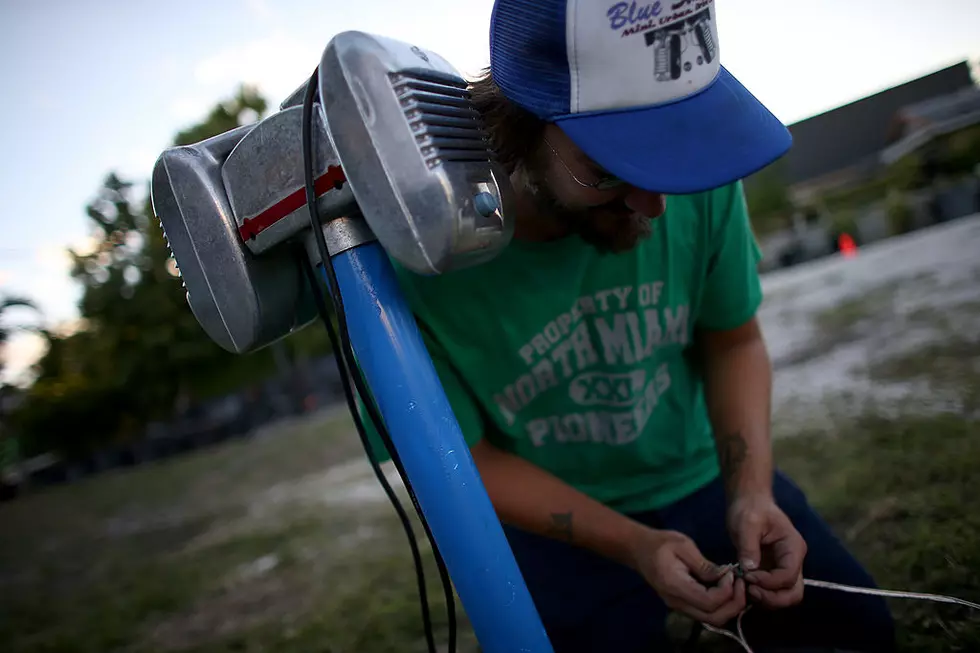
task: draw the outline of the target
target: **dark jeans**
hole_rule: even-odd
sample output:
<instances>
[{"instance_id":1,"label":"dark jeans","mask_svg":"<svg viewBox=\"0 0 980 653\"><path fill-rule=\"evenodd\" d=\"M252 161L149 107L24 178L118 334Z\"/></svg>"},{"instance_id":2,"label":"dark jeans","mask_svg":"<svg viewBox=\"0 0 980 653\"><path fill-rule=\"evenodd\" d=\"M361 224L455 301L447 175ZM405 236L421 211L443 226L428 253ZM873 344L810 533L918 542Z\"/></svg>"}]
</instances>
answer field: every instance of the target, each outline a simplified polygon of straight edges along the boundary
<instances>
[{"instance_id":1,"label":"dark jeans","mask_svg":"<svg viewBox=\"0 0 980 653\"><path fill-rule=\"evenodd\" d=\"M511 546L556 653L627 653L671 650L664 630L668 609L642 577L631 570L578 547L505 526ZM894 649L894 624L884 598L806 587L804 601L788 609L769 611L756 607L747 612L742 620L746 639L757 653L770 648L819 647L858 651L890 651ZM774 478L774 497L808 544L803 577L858 586L875 587L874 581L809 505L803 492L779 471ZM719 479L693 494L663 509L630 516L655 528L680 531L693 539L705 557L720 565L738 560L725 525L725 495Z\"/></svg>"}]
</instances>

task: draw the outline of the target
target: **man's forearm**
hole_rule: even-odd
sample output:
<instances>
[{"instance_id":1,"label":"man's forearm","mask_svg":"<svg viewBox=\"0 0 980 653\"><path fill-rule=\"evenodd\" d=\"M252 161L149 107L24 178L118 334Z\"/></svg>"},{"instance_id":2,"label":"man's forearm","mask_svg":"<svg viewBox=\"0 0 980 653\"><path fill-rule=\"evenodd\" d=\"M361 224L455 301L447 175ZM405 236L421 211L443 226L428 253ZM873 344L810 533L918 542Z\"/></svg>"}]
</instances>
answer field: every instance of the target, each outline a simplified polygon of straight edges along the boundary
<instances>
[{"instance_id":1,"label":"man's forearm","mask_svg":"<svg viewBox=\"0 0 980 653\"><path fill-rule=\"evenodd\" d=\"M496 448L482 440L471 448L479 472L499 518L504 522L527 531L580 546L628 566L635 567L633 554L641 540L655 534L653 530L621 514L580 492L548 472L514 455Z\"/></svg>"},{"instance_id":2,"label":"man's forearm","mask_svg":"<svg viewBox=\"0 0 980 653\"><path fill-rule=\"evenodd\" d=\"M727 347L709 347L705 359L706 398L725 485L729 498L742 495L771 493L772 467L770 431L771 383L771 366L762 337L750 339Z\"/></svg>"}]
</instances>

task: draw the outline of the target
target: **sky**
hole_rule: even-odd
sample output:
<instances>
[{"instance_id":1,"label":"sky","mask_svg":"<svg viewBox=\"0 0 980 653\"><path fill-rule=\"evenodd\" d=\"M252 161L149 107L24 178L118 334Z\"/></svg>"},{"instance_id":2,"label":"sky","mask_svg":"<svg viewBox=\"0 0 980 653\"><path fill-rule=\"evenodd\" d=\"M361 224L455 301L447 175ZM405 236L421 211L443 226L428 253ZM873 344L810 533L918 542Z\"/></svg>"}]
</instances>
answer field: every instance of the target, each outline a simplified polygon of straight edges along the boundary
<instances>
[{"instance_id":1,"label":"sky","mask_svg":"<svg viewBox=\"0 0 980 653\"><path fill-rule=\"evenodd\" d=\"M10 311L8 324L72 325L81 289L68 276L67 246L84 249L91 237L85 208L111 170L136 183L143 195L155 159L179 130L202 119L215 103L230 96L241 82L255 82L274 108L311 74L331 36L346 30L361 30L408 41L440 54L468 76L489 63L488 29L493 0L423 0L412 4L398 1L273 0L0 0L0 167L0 296L24 295L41 305L43 319L22 310ZM975 0L737 0L717 0L720 62L787 125L957 62L980 60L980 3ZM15 381L40 351L39 340L19 334L5 350L9 381Z\"/></svg>"}]
</instances>

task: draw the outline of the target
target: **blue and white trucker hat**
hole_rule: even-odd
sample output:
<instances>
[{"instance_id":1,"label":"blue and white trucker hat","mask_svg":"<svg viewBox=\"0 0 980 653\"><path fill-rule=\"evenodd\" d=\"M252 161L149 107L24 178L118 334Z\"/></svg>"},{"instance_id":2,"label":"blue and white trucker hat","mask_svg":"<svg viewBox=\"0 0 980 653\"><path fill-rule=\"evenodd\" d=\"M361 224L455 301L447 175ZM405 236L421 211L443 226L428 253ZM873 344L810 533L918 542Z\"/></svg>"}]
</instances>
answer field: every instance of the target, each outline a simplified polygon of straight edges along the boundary
<instances>
[{"instance_id":1,"label":"blue and white trucker hat","mask_svg":"<svg viewBox=\"0 0 980 653\"><path fill-rule=\"evenodd\" d=\"M699 192L728 184L752 174L782 156L791 146L790 131L720 64L714 0L659 0L655 2L599 0L495 0L490 29L490 71L506 97L543 120L556 123L584 153L610 173L639 188L671 194Z\"/></svg>"}]
</instances>

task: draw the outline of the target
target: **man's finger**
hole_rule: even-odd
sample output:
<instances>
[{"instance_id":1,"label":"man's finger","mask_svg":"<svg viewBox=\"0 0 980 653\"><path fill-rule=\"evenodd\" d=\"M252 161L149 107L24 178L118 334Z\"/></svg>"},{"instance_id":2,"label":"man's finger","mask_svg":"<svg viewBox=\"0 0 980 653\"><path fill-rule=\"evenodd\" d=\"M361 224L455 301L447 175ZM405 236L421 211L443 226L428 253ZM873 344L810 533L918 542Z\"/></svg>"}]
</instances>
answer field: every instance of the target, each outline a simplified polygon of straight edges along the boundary
<instances>
[{"instance_id":1,"label":"man's finger","mask_svg":"<svg viewBox=\"0 0 980 653\"><path fill-rule=\"evenodd\" d=\"M734 581L733 590L733 596L731 601L727 602L709 616L712 620L707 622L713 625L726 624L731 620L738 616L746 607L746 601L743 581L739 579Z\"/></svg>"},{"instance_id":2,"label":"man's finger","mask_svg":"<svg viewBox=\"0 0 980 653\"><path fill-rule=\"evenodd\" d=\"M733 592L731 600L713 610L704 610L692 605L681 598L675 596L670 598L667 603L671 608L703 623L709 624L718 628L722 628L730 621L739 615L745 608L745 587L741 580L727 587Z\"/></svg>"},{"instance_id":3,"label":"man's finger","mask_svg":"<svg viewBox=\"0 0 980 653\"><path fill-rule=\"evenodd\" d=\"M803 555L803 548L795 543L781 543L775 544L775 561L776 567L772 569L755 571L746 574L746 579L751 583L771 591L787 590L793 588L799 580L802 567Z\"/></svg>"},{"instance_id":4,"label":"man's finger","mask_svg":"<svg viewBox=\"0 0 980 653\"><path fill-rule=\"evenodd\" d=\"M733 573L725 573L724 575L716 585L708 588L707 592L712 601L717 607L734 599L735 597L735 587L734 589L735 578Z\"/></svg>"},{"instance_id":5,"label":"man's finger","mask_svg":"<svg viewBox=\"0 0 980 653\"><path fill-rule=\"evenodd\" d=\"M775 556L775 563L776 571L787 570L789 576L795 578L799 576L802 572L802 568L807 549L806 544L802 537L794 532L786 538L774 544L773 549Z\"/></svg>"},{"instance_id":6,"label":"man's finger","mask_svg":"<svg viewBox=\"0 0 980 653\"><path fill-rule=\"evenodd\" d=\"M763 520L753 515L743 518L736 533L736 544L739 562L746 571L758 569L761 557L760 544L763 533Z\"/></svg>"},{"instance_id":7,"label":"man's finger","mask_svg":"<svg viewBox=\"0 0 980 653\"><path fill-rule=\"evenodd\" d=\"M791 589L780 591L770 591L758 586L753 586L748 589L749 595L763 606L770 609L777 609L786 608L796 604L802 601L804 593L804 584L801 578Z\"/></svg>"},{"instance_id":8,"label":"man's finger","mask_svg":"<svg viewBox=\"0 0 980 653\"><path fill-rule=\"evenodd\" d=\"M750 584L766 590L776 592L791 589L795 584L798 577L798 573L794 575L790 570L778 569L773 570L758 571L746 574L745 578Z\"/></svg>"},{"instance_id":9,"label":"man's finger","mask_svg":"<svg viewBox=\"0 0 980 653\"><path fill-rule=\"evenodd\" d=\"M708 560L702 555L693 542L676 548L675 554L680 560L694 576L703 582L713 584L722 579L728 571L727 567L722 566L715 564Z\"/></svg>"},{"instance_id":10,"label":"man's finger","mask_svg":"<svg viewBox=\"0 0 980 653\"><path fill-rule=\"evenodd\" d=\"M672 595L678 600L708 615L716 611L726 603L732 600L734 596L733 585L729 582L710 588L706 588L700 584L693 578L689 576L682 576L671 586Z\"/></svg>"}]
</instances>

